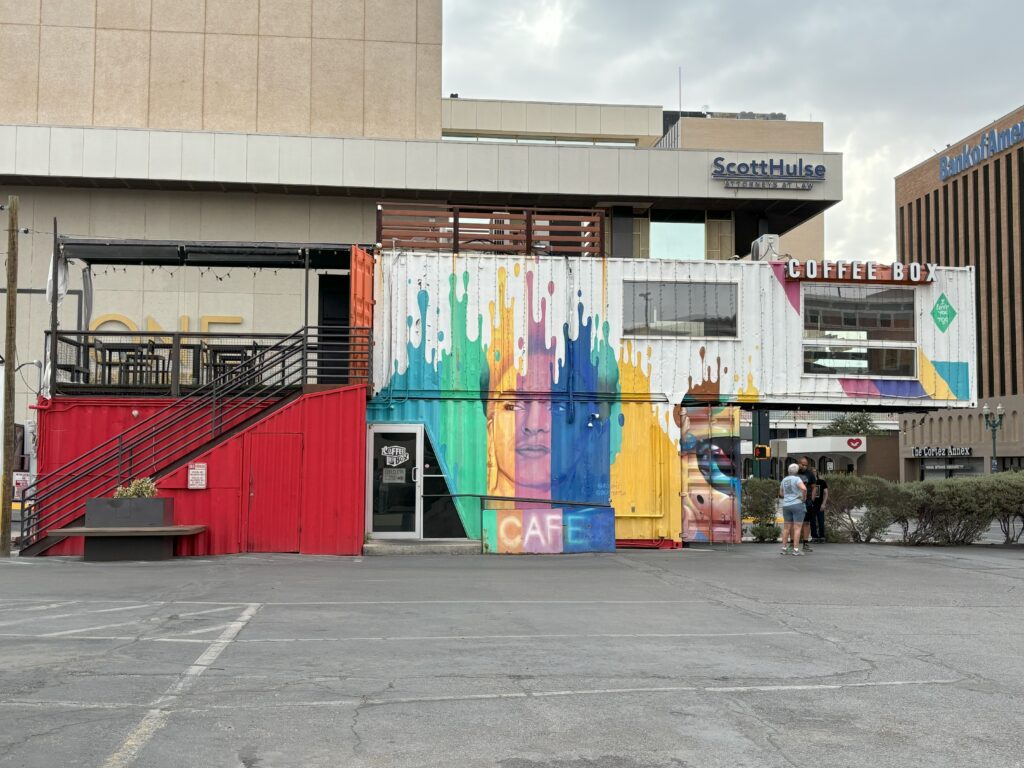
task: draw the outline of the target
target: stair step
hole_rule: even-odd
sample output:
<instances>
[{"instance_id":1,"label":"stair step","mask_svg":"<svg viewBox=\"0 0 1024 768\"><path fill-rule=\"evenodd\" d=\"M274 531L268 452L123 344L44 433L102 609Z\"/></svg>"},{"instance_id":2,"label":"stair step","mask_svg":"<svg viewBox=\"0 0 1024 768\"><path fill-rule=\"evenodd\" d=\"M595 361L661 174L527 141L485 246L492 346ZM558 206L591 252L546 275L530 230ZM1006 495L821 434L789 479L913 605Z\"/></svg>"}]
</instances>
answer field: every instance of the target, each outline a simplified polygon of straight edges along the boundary
<instances>
[{"instance_id":1,"label":"stair step","mask_svg":"<svg viewBox=\"0 0 1024 768\"><path fill-rule=\"evenodd\" d=\"M366 542L363 547L363 556L414 555L481 555L481 543L476 540L385 540L377 539Z\"/></svg>"}]
</instances>

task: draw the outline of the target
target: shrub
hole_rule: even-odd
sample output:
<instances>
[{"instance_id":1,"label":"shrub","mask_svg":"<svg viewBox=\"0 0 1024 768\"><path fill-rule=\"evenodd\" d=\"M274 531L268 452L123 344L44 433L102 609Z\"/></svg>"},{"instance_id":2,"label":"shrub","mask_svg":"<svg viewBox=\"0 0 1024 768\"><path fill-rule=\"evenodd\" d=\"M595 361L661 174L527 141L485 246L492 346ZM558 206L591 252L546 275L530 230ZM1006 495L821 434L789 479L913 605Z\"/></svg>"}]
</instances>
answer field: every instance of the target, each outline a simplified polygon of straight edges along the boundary
<instances>
[{"instance_id":1,"label":"shrub","mask_svg":"<svg viewBox=\"0 0 1024 768\"><path fill-rule=\"evenodd\" d=\"M833 541L859 542L864 540L856 520L865 505L865 485L862 477L853 475L836 474L824 476L829 488L828 500L825 507L826 529L829 539Z\"/></svg>"},{"instance_id":2,"label":"shrub","mask_svg":"<svg viewBox=\"0 0 1024 768\"><path fill-rule=\"evenodd\" d=\"M906 498L900 491L900 485L875 476L865 476L861 478L862 498L864 507L859 517L853 519L859 541L868 542L881 537L895 521L898 511L906 502Z\"/></svg>"},{"instance_id":3,"label":"shrub","mask_svg":"<svg viewBox=\"0 0 1024 768\"><path fill-rule=\"evenodd\" d=\"M993 484L988 478L968 479L939 481L935 485L935 493L929 506L929 510L933 516L934 539L936 543L949 545L973 543L990 527L993 518L992 505L988 494Z\"/></svg>"},{"instance_id":4,"label":"shrub","mask_svg":"<svg viewBox=\"0 0 1024 768\"><path fill-rule=\"evenodd\" d=\"M991 504L992 517L998 521L1004 537L1004 543L1011 544L1019 541L1024 530L1024 473L1013 472L994 475L986 491L987 498Z\"/></svg>"},{"instance_id":5,"label":"shrub","mask_svg":"<svg viewBox=\"0 0 1024 768\"><path fill-rule=\"evenodd\" d=\"M778 511L778 482L768 479L749 478L742 482L741 510L745 517L753 518L754 523L750 530L751 535L758 541L777 541L781 533L781 529L776 522Z\"/></svg>"},{"instance_id":6,"label":"shrub","mask_svg":"<svg viewBox=\"0 0 1024 768\"><path fill-rule=\"evenodd\" d=\"M980 477L979 478L953 479L907 484L899 487L905 501L898 511L896 519L903 531L903 543L918 545L927 543L948 544L968 544L977 540L989 527L994 518L993 483L998 482L998 478Z\"/></svg>"},{"instance_id":7,"label":"shrub","mask_svg":"<svg viewBox=\"0 0 1024 768\"><path fill-rule=\"evenodd\" d=\"M143 477L141 478L136 478L126 485L117 488L114 494L114 498L154 498L157 494L157 488L155 483L150 477Z\"/></svg>"}]
</instances>

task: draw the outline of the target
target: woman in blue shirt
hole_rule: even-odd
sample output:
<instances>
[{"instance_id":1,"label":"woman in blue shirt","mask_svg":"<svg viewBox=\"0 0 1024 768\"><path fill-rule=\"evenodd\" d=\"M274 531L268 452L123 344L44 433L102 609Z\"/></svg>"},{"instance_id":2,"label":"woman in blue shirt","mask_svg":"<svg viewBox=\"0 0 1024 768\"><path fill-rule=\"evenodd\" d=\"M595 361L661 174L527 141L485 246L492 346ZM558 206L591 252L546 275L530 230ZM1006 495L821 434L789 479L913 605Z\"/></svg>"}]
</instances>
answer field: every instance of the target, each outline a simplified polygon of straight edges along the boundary
<instances>
[{"instance_id":1,"label":"woman in blue shirt","mask_svg":"<svg viewBox=\"0 0 1024 768\"><path fill-rule=\"evenodd\" d=\"M801 533L806 509L805 504L807 489L802 479L798 476L799 468L798 464L794 463L788 466L788 475L780 483L779 496L782 500L783 516L784 522L782 547L781 554L801 555L800 546Z\"/></svg>"}]
</instances>

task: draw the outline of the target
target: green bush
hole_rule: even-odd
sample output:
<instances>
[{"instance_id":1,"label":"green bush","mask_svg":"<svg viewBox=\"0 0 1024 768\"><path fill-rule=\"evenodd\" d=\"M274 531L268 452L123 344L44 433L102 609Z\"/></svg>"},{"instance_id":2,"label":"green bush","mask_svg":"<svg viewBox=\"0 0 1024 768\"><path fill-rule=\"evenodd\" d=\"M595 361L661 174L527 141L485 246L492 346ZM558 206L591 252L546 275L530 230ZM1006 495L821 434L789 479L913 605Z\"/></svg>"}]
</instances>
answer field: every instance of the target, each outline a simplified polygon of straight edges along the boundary
<instances>
[{"instance_id":1,"label":"green bush","mask_svg":"<svg viewBox=\"0 0 1024 768\"><path fill-rule=\"evenodd\" d=\"M934 516L935 543L947 545L969 544L975 541L988 530L993 520L991 500L988 495L993 489L995 483L987 478L944 480L936 483L936 493L931 506L931 511Z\"/></svg>"},{"instance_id":2,"label":"green bush","mask_svg":"<svg viewBox=\"0 0 1024 768\"><path fill-rule=\"evenodd\" d=\"M997 504L1012 508L1013 490L1004 475L995 475L904 484L900 488L904 501L896 516L896 522L902 527L904 543L915 545L928 543L950 545L971 544L988 530L993 520L997 518Z\"/></svg>"},{"instance_id":3,"label":"green bush","mask_svg":"<svg viewBox=\"0 0 1024 768\"><path fill-rule=\"evenodd\" d=\"M878 477L841 474L825 475L830 488L826 508L826 532L830 541L849 542L868 542L881 539L889 528L896 523L901 529L903 543L913 545L929 544L960 545L974 543L988 530L993 521L999 521L1006 543L1019 542L1024 534L1024 473L998 473L993 475L923 482L894 483ZM781 532L776 524L778 484L775 480L744 480L742 501L744 516L755 520L750 532L759 541L775 541Z\"/></svg>"},{"instance_id":4,"label":"green bush","mask_svg":"<svg viewBox=\"0 0 1024 768\"><path fill-rule=\"evenodd\" d=\"M859 527L858 519L866 504L866 489L863 477L844 474L825 475L824 478L829 485L827 502L825 506L826 528L829 541L852 542L865 541Z\"/></svg>"},{"instance_id":5,"label":"green bush","mask_svg":"<svg viewBox=\"0 0 1024 768\"><path fill-rule=\"evenodd\" d=\"M902 530L902 541L906 544L916 545L932 541L935 533L932 507L936 492L936 487L934 481L904 484L901 489L904 494L904 503L896 512L894 520Z\"/></svg>"},{"instance_id":6,"label":"green bush","mask_svg":"<svg viewBox=\"0 0 1024 768\"><path fill-rule=\"evenodd\" d=\"M1006 544L1018 543L1024 530L1024 473L1018 472L996 474L997 482L993 482L986 496L991 504L991 513L993 518L998 521Z\"/></svg>"},{"instance_id":7,"label":"green bush","mask_svg":"<svg viewBox=\"0 0 1024 768\"><path fill-rule=\"evenodd\" d=\"M157 494L157 488L155 482L149 477L136 478L126 485L117 488L114 494L114 498L154 498Z\"/></svg>"},{"instance_id":8,"label":"green bush","mask_svg":"<svg viewBox=\"0 0 1024 768\"><path fill-rule=\"evenodd\" d=\"M781 528L776 522L778 510L778 498L779 483L775 480L750 478L742 481L741 509L744 517L753 518L754 522L750 530L751 535L758 541L777 541L781 533Z\"/></svg>"}]
</instances>

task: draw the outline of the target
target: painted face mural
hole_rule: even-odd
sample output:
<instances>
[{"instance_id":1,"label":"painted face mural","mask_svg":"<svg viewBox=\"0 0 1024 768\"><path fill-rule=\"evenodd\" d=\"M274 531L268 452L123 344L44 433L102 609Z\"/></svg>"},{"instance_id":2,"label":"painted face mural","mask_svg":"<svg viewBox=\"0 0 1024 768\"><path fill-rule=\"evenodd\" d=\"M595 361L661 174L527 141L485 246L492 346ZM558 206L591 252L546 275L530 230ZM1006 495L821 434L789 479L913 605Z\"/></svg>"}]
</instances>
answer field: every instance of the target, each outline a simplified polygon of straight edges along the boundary
<instances>
[{"instance_id":1,"label":"painted face mural","mask_svg":"<svg viewBox=\"0 0 1024 768\"><path fill-rule=\"evenodd\" d=\"M593 319L584 319L580 303L577 316L578 333L573 338L567 323L562 325L560 337L547 337L545 330L547 315L555 290L554 282L548 282L545 295L537 299L534 272L525 272L527 317L526 334L517 338L514 350L502 350L500 341L514 337L515 300L507 297L507 273L499 273L498 303L492 306L492 348L489 352L489 374L486 405L488 446L488 494L525 499L553 499L607 504L609 500L609 468L611 463L610 424L611 405L597 400L597 396L613 397L617 390L618 371L605 340L592 340ZM555 356L560 342L565 351L562 361Z\"/></svg>"},{"instance_id":2,"label":"painted face mural","mask_svg":"<svg viewBox=\"0 0 1024 768\"><path fill-rule=\"evenodd\" d=\"M683 538L687 541L740 543L741 537L738 497L740 490L740 482L735 469L733 457L737 455L739 439L739 410L733 407L695 405L676 409L676 418L681 428L682 436L680 451L683 483L682 502L682 518Z\"/></svg>"}]
</instances>

